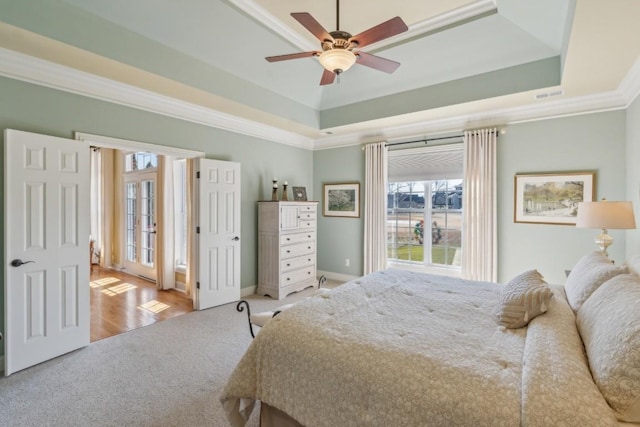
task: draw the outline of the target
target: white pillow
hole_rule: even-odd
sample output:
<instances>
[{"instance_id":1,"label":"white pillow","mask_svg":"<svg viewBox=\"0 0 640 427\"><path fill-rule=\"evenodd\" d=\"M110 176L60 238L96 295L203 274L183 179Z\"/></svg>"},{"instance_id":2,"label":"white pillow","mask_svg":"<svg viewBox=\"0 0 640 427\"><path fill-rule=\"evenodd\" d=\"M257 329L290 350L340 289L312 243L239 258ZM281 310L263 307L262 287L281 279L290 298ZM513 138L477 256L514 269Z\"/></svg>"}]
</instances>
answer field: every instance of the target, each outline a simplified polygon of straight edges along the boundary
<instances>
[{"instance_id":1,"label":"white pillow","mask_svg":"<svg viewBox=\"0 0 640 427\"><path fill-rule=\"evenodd\" d=\"M568 301L574 312L577 312L581 306L597 288L611 278L628 272L626 266L616 267L608 257L598 250L582 257L571 271L565 283L565 290Z\"/></svg>"},{"instance_id":2,"label":"white pillow","mask_svg":"<svg viewBox=\"0 0 640 427\"><path fill-rule=\"evenodd\" d=\"M520 328L527 325L530 320L537 316L546 312L553 294L552 290L548 287L541 274L536 270L529 270L513 278L502 290L501 301L497 311L498 319L498 323L507 328Z\"/></svg>"},{"instance_id":3,"label":"white pillow","mask_svg":"<svg viewBox=\"0 0 640 427\"><path fill-rule=\"evenodd\" d=\"M609 404L614 410L619 420L630 422L640 422L640 277L629 274L615 276L598 288L577 312L577 326L582 337L594 381Z\"/></svg>"}]
</instances>

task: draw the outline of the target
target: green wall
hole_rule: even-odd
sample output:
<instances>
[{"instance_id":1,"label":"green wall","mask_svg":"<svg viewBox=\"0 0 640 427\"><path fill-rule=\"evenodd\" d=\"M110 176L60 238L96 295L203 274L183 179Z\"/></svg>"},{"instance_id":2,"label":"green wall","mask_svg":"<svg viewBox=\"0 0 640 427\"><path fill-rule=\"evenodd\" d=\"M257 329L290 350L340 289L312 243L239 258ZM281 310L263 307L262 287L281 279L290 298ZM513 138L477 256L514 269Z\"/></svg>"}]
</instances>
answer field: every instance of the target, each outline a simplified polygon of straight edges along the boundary
<instances>
[{"instance_id":1,"label":"green wall","mask_svg":"<svg viewBox=\"0 0 640 427\"><path fill-rule=\"evenodd\" d=\"M360 276L363 272L363 214L362 209L364 202L364 180L365 176L364 163L364 153L359 145L349 147L315 151L314 156L314 193L320 202L320 208L321 212L324 192L323 188L324 184L360 182L360 218L325 217L320 213L318 217L318 270L342 274L349 276ZM351 266L345 266L345 261L348 257Z\"/></svg>"},{"instance_id":2,"label":"green wall","mask_svg":"<svg viewBox=\"0 0 640 427\"><path fill-rule=\"evenodd\" d=\"M509 125L506 134L499 137L498 158L498 280L503 282L527 269L536 268L552 283L564 283L564 269L570 269L584 253L597 249L593 241L598 230L578 229L572 226L513 223L514 175L519 172L596 171L596 197L623 201L626 196L625 145L625 111L615 111ZM318 269L348 275L362 274L363 220L320 218ZM314 186L316 194L322 194L322 182L357 181L364 183L364 155L359 146L318 151L314 154ZM622 263L625 259L625 231L611 230L615 242L609 251L615 262ZM352 267L344 267L345 257L351 257ZM640 136L635 145L640 147ZM354 267L354 258L360 263Z\"/></svg>"},{"instance_id":3,"label":"green wall","mask_svg":"<svg viewBox=\"0 0 640 427\"><path fill-rule=\"evenodd\" d=\"M598 113L525 123L508 126L506 135L499 137L498 160L498 255L499 281L505 281L527 269L537 268L550 283L564 283L564 269L570 269L585 253L598 249L593 241L599 230L581 229L572 226L513 223L514 188L513 183L515 173L571 171L596 171L596 199L624 200L626 195L625 148L625 111L621 111ZM625 232L618 230L609 230L615 241L609 251L611 257L620 265L625 259Z\"/></svg>"},{"instance_id":4,"label":"green wall","mask_svg":"<svg viewBox=\"0 0 640 427\"><path fill-rule=\"evenodd\" d=\"M66 138L72 138L75 131L206 152L207 158L237 162L241 163L241 229L242 247L241 286L246 287L257 285L257 215L256 200L270 199L271 178L276 175L281 182L286 180L292 185L307 186L309 198L314 198L313 185L313 152L163 116L139 110L0 77L0 130L8 128ZM0 330L4 330L4 280L0 298ZM4 187L4 174L0 174L0 193ZM4 225L4 194L3 196L2 222ZM0 354L4 354L4 345L0 342ZM4 260L4 247L0 247L0 253ZM0 140L4 146L4 136L0 134ZM4 278L4 267L0 267L1 273ZM0 164L5 164L2 157Z\"/></svg>"},{"instance_id":5,"label":"green wall","mask_svg":"<svg viewBox=\"0 0 640 427\"><path fill-rule=\"evenodd\" d=\"M626 199L633 202L636 219L637 230L630 230L626 232L627 241L626 250L627 256L640 254L640 97L639 95L627 110L626 124L627 138L626 160L627 174L626 180L627 186L627 192Z\"/></svg>"}]
</instances>

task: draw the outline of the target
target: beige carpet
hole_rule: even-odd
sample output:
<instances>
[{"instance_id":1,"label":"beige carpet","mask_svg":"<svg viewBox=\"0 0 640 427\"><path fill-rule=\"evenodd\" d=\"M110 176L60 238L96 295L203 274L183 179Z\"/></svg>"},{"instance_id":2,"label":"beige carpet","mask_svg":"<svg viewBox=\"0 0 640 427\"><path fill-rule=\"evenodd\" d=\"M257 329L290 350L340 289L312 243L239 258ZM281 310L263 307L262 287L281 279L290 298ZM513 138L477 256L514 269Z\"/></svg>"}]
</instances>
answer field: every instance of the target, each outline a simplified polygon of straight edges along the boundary
<instances>
[{"instance_id":1,"label":"beige carpet","mask_svg":"<svg viewBox=\"0 0 640 427\"><path fill-rule=\"evenodd\" d=\"M226 380L251 341L245 313L236 312L236 303L188 314L93 343L87 347L0 379L0 425L17 426L228 426L218 399ZM279 301L257 296L248 297L253 312L265 311L308 296L313 290L308 289ZM252 417L249 426L258 426L257 417ZM329 281L325 287L338 286L337 282Z\"/></svg>"}]
</instances>

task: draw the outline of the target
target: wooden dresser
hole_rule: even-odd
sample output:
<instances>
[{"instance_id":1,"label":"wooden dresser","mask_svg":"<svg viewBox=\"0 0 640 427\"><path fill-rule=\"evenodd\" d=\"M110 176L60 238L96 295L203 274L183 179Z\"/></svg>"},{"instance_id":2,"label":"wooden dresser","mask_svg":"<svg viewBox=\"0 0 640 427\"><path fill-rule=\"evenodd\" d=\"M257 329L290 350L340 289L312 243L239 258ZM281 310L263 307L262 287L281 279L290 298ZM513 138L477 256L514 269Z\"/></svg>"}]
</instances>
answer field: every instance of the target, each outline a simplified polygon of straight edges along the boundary
<instances>
[{"instance_id":1,"label":"wooden dresser","mask_svg":"<svg viewBox=\"0 0 640 427\"><path fill-rule=\"evenodd\" d=\"M278 201L259 201L258 206L258 283L257 294L266 295L276 299L281 299L291 293L316 285L316 246L317 212L318 202Z\"/></svg>"}]
</instances>

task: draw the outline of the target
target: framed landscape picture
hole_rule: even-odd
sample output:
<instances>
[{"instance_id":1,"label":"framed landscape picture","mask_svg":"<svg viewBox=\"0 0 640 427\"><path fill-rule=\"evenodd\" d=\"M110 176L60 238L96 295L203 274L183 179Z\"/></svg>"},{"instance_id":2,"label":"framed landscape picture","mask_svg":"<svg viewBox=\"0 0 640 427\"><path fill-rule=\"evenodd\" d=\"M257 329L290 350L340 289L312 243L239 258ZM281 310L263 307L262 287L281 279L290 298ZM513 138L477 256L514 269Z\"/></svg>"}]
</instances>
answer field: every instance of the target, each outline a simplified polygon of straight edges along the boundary
<instances>
[{"instance_id":1,"label":"framed landscape picture","mask_svg":"<svg viewBox=\"0 0 640 427\"><path fill-rule=\"evenodd\" d=\"M360 218L360 183L341 183L339 184L324 184L323 215L329 217L343 217Z\"/></svg>"},{"instance_id":2,"label":"framed landscape picture","mask_svg":"<svg viewBox=\"0 0 640 427\"><path fill-rule=\"evenodd\" d=\"M595 196L595 172L566 172L560 173L520 174L515 175L515 184L514 223L529 223L575 225L578 207L578 202L593 201Z\"/></svg>"}]
</instances>

